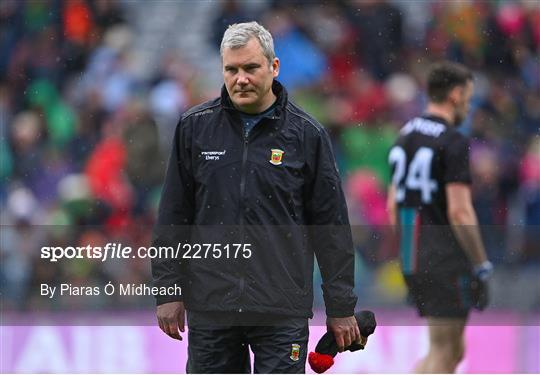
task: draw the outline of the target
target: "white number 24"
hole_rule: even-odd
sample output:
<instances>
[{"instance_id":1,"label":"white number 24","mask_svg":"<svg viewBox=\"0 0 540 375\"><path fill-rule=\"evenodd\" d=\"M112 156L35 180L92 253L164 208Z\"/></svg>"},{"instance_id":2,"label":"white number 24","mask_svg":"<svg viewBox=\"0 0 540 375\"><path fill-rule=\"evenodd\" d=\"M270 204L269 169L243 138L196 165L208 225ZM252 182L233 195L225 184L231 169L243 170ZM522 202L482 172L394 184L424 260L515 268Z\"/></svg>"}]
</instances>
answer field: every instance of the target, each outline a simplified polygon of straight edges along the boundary
<instances>
[{"instance_id":1,"label":"white number 24","mask_svg":"<svg viewBox=\"0 0 540 375\"><path fill-rule=\"evenodd\" d=\"M397 202L402 202L405 198L405 189L414 190L419 190L421 193L421 198L422 202L427 204L431 202L432 198L432 193L437 190L437 182L431 179L431 165L434 154L432 148L420 147L415 153L408 167L407 176L405 174L407 162L406 154L402 147L398 146L394 146L389 153L389 160L390 164L394 165L394 172L392 181L396 187L396 198ZM405 183L402 183L405 176Z\"/></svg>"}]
</instances>

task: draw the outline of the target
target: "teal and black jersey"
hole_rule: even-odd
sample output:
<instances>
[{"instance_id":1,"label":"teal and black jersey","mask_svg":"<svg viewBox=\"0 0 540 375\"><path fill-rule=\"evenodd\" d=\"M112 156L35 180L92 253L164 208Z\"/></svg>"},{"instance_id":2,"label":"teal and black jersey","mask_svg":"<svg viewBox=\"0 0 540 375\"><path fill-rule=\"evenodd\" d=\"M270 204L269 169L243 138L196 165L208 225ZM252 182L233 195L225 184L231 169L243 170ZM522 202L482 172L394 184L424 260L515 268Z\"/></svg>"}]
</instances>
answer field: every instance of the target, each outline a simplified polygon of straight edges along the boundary
<instances>
[{"instance_id":1,"label":"teal and black jersey","mask_svg":"<svg viewBox=\"0 0 540 375\"><path fill-rule=\"evenodd\" d=\"M392 171L392 181L396 188L396 201L400 226L400 250L403 270L404 274L431 273L445 274L469 269L469 262L453 233L448 221L445 185L456 182L470 184L469 155L469 144L467 139L441 118L432 116L421 116L413 119L406 123L400 131L400 135L389 154L389 161Z\"/></svg>"}]
</instances>

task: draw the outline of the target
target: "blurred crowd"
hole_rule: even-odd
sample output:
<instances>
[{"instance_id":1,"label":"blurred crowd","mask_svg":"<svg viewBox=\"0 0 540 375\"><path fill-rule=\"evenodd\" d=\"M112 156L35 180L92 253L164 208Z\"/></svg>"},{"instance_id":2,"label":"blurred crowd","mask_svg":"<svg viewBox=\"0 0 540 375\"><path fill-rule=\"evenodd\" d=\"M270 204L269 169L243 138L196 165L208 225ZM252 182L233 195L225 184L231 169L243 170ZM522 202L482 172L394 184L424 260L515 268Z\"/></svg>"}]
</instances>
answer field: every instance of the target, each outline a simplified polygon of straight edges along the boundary
<instances>
[{"instance_id":1,"label":"blurred crowd","mask_svg":"<svg viewBox=\"0 0 540 375\"><path fill-rule=\"evenodd\" d=\"M389 178L387 154L401 125L411 117L421 113L425 103L425 73L430 63L444 58L462 62L474 70L476 87L471 114L460 129L471 138L471 164L475 207L484 229L489 257L498 265L532 265L540 263L540 7L536 1L443 1L413 2L372 0L321 2L317 1L215 1L216 10L209 18L205 42L218 53L222 33L228 24L256 19L268 28L274 37L276 53L281 61L280 79L295 100L329 129L345 187L358 253L359 283L381 285L389 297L401 298L401 286L395 262L397 247L386 231L385 191ZM195 61L188 61L180 51L166 51L151 77L140 78L133 67L138 31L125 9L139 5L117 0L5 0L0 3L0 196L2 231L0 247L2 298L8 306L28 308L44 303L36 294L42 282L69 282L74 285L86 285L92 282L144 282L150 278L148 260L104 264L87 259L53 265L39 260L39 244L55 247L118 242L136 247L149 244L174 125L183 111L218 92L205 90ZM162 2L161 6L174 7L173 2Z\"/></svg>"}]
</instances>

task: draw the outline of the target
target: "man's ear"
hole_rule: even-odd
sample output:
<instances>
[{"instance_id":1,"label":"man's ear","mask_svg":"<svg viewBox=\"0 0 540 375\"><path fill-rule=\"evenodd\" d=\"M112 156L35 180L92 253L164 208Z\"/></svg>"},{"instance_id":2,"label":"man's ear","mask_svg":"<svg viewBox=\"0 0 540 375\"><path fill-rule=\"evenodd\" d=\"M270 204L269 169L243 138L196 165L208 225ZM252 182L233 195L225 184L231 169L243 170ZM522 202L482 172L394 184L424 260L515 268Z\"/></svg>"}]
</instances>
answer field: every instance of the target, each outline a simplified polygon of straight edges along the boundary
<instances>
[{"instance_id":1,"label":"man's ear","mask_svg":"<svg viewBox=\"0 0 540 375\"><path fill-rule=\"evenodd\" d=\"M448 95L448 99L452 104L456 104L460 102L462 97L464 94L464 87L462 86L454 86L450 91Z\"/></svg>"},{"instance_id":2,"label":"man's ear","mask_svg":"<svg viewBox=\"0 0 540 375\"><path fill-rule=\"evenodd\" d=\"M273 61L271 67L274 79L275 78L279 75L280 62L278 58L276 56Z\"/></svg>"}]
</instances>

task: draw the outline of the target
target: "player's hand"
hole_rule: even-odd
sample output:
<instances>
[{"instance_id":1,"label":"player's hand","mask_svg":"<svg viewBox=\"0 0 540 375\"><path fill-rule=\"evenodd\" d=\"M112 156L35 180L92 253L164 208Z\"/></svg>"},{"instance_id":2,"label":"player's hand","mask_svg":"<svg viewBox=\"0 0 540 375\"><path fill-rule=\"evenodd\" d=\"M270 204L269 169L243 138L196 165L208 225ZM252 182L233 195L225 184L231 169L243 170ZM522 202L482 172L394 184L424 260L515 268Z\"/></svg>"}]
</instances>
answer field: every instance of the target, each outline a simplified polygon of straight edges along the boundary
<instances>
[{"instance_id":1,"label":"player's hand","mask_svg":"<svg viewBox=\"0 0 540 375\"><path fill-rule=\"evenodd\" d=\"M482 311L487 307L489 303L489 280L493 272L493 266L490 262L486 260L480 264L476 265L473 270L473 277L471 283L471 292L474 305L472 306L480 311Z\"/></svg>"},{"instance_id":2,"label":"player's hand","mask_svg":"<svg viewBox=\"0 0 540 375\"><path fill-rule=\"evenodd\" d=\"M183 340L179 332L185 332L185 312L184 303L179 301L175 301L157 306L157 317L160 329L170 337L179 340Z\"/></svg>"},{"instance_id":3,"label":"player's hand","mask_svg":"<svg viewBox=\"0 0 540 375\"><path fill-rule=\"evenodd\" d=\"M471 291L473 303L473 307L478 310L482 311L488 306L489 302L489 287L488 280L482 280L477 277L473 277L471 281Z\"/></svg>"},{"instance_id":4,"label":"player's hand","mask_svg":"<svg viewBox=\"0 0 540 375\"><path fill-rule=\"evenodd\" d=\"M335 340L338 347L338 351L342 352L353 343L361 339L360 331L356 320L354 316L342 318L335 318L327 317L327 326L328 330L334 334Z\"/></svg>"}]
</instances>

